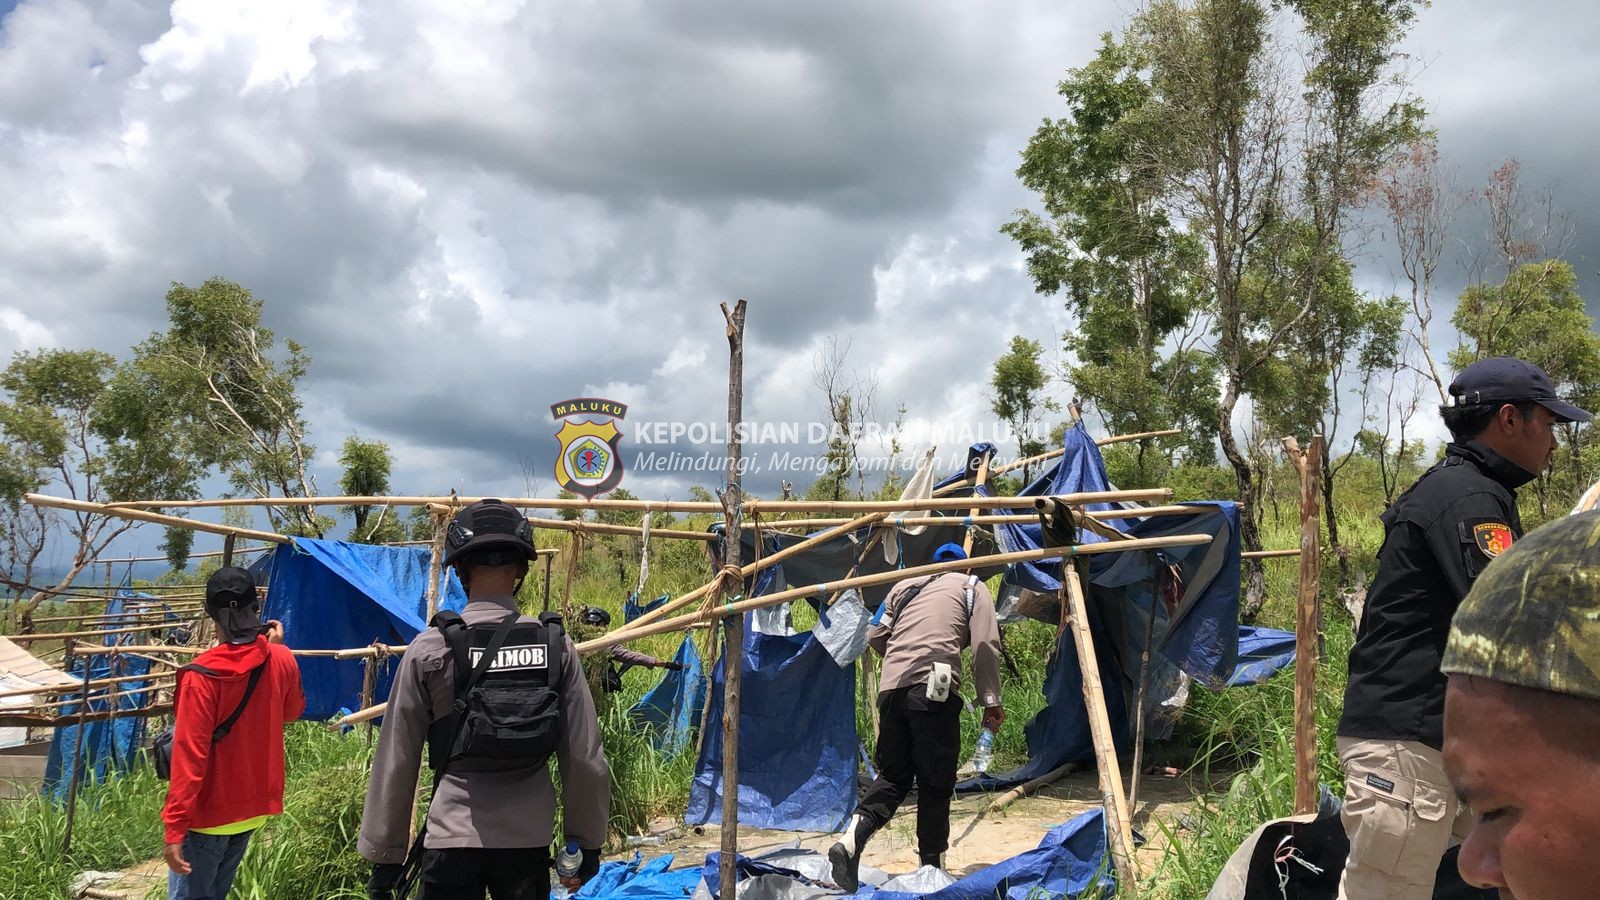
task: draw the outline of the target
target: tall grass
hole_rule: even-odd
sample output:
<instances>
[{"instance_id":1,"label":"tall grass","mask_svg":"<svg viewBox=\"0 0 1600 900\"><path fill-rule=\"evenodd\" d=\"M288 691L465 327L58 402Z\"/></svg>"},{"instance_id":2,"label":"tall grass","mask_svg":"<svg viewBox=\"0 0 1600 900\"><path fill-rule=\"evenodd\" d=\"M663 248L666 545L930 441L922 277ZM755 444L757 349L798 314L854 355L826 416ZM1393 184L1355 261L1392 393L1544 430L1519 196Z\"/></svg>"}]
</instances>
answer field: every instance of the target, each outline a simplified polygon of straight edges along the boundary
<instances>
[{"instance_id":1,"label":"tall grass","mask_svg":"<svg viewBox=\"0 0 1600 900\"><path fill-rule=\"evenodd\" d=\"M62 854L66 822L65 808L39 795L0 803L0 898L47 898L70 897L69 885L77 873L88 870L115 870L159 855L163 844L160 814L166 786L146 768L119 777L87 781L80 786L71 855Z\"/></svg>"}]
</instances>

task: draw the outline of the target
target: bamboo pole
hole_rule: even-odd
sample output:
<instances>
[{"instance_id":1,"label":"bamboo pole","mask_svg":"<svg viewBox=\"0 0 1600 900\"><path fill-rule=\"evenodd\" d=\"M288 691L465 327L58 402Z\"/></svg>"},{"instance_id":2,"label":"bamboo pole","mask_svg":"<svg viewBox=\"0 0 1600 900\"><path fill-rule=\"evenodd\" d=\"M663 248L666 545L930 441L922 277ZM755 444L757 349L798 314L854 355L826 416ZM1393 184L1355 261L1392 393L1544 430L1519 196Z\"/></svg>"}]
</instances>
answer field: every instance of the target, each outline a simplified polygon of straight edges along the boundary
<instances>
[{"instance_id":1,"label":"bamboo pole","mask_svg":"<svg viewBox=\"0 0 1600 900\"><path fill-rule=\"evenodd\" d=\"M162 562L170 560L165 556L146 556L142 557L130 557L124 560L116 560L116 562L137 563L142 562ZM184 559L199 559L219 557L224 555L223 551L204 552L187 554ZM256 553L273 549L269 546L257 547L238 548L234 550L235 555L249 553Z\"/></svg>"},{"instance_id":2,"label":"bamboo pole","mask_svg":"<svg viewBox=\"0 0 1600 900\"><path fill-rule=\"evenodd\" d=\"M528 517L529 524L536 530L551 530L634 536L643 536L643 527L586 522L574 522L536 517ZM712 542L718 539L712 532L651 528L650 537L671 538Z\"/></svg>"},{"instance_id":3,"label":"bamboo pole","mask_svg":"<svg viewBox=\"0 0 1600 900\"><path fill-rule=\"evenodd\" d=\"M78 719L69 718L64 722L60 716L21 712L0 712L0 727L24 727L57 728L65 724L77 724ZM133 710L123 710L113 713L106 711L91 713L81 718L84 723L97 723L119 717L134 718L147 718L166 714L172 711L171 703L166 703Z\"/></svg>"},{"instance_id":4,"label":"bamboo pole","mask_svg":"<svg viewBox=\"0 0 1600 900\"><path fill-rule=\"evenodd\" d=\"M89 700L86 690L79 700L78 719L74 739L74 747L68 794L63 846L63 857L70 857L75 819L77 794L83 767L82 753L88 713Z\"/></svg>"},{"instance_id":5,"label":"bamboo pole","mask_svg":"<svg viewBox=\"0 0 1600 900\"><path fill-rule=\"evenodd\" d=\"M749 577L763 568L772 566L827 541L883 519L883 513L873 513L852 519L771 555L741 567L740 572L741 580ZM657 621L709 594L717 583L713 580L689 593L645 614L611 633L625 635L632 631Z\"/></svg>"},{"instance_id":6,"label":"bamboo pole","mask_svg":"<svg viewBox=\"0 0 1600 900\"><path fill-rule=\"evenodd\" d=\"M1183 433L1179 428L1161 430L1106 437L1094 440L1097 447L1152 438L1177 435ZM1048 452L1024 459L1015 461L994 469L992 474L1003 474L1032 464L1063 456L1065 448L1058 448Z\"/></svg>"},{"instance_id":7,"label":"bamboo pole","mask_svg":"<svg viewBox=\"0 0 1600 900\"><path fill-rule=\"evenodd\" d=\"M33 641L79 639L124 634L129 634L148 631L161 626L144 624L125 627L65 632L46 632L24 635L7 636L8 640L14 643L28 643ZM181 622L173 622L174 626Z\"/></svg>"},{"instance_id":8,"label":"bamboo pole","mask_svg":"<svg viewBox=\"0 0 1600 900\"><path fill-rule=\"evenodd\" d=\"M113 516L130 520L184 528L195 531L227 535L237 535L253 540L259 540L279 544L291 543L291 539L283 535L202 522L144 511L123 505L93 503L32 493L28 493L23 496L24 501L35 506Z\"/></svg>"},{"instance_id":9,"label":"bamboo pole","mask_svg":"<svg viewBox=\"0 0 1600 900\"><path fill-rule=\"evenodd\" d=\"M655 623L635 633L627 634L617 631L577 644L576 649L584 656L618 644L653 635L697 627L727 615L732 615L808 596L826 595L837 589L870 587L927 575L964 570L973 567L973 560L953 560L928 565L859 576L837 582L813 584L723 606L714 605L702 610ZM1123 542L1044 548L978 557L978 561L985 567L1048 559L1199 545L1210 543L1214 536L1207 534L1188 534L1136 539ZM385 703L346 716L341 722L354 724L383 715Z\"/></svg>"},{"instance_id":10,"label":"bamboo pole","mask_svg":"<svg viewBox=\"0 0 1600 900\"><path fill-rule=\"evenodd\" d=\"M1128 800L1129 809L1136 812L1145 743L1146 718L1146 697L1150 680L1150 660L1153 644L1157 603L1163 602L1159 594L1152 597L1148 615L1147 628L1141 655L1140 679L1137 692L1135 740Z\"/></svg>"},{"instance_id":11,"label":"bamboo pole","mask_svg":"<svg viewBox=\"0 0 1600 900\"><path fill-rule=\"evenodd\" d=\"M231 567L233 562L234 550L237 534L235 533L229 533L224 538L224 543L222 551L221 567L226 568Z\"/></svg>"},{"instance_id":12,"label":"bamboo pole","mask_svg":"<svg viewBox=\"0 0 1600 900\"><path fill-rule=\"evenodd\" d=\"M743 614L725 618L722 794L720 887L722 897L736 898L738 836L740 689L743 664ZM739 580L721 579L723 604L742 594L743 580L740 566L743 505L740 458L742 449L739 433L742 418L743 340L747 303L740 298L731 312L725 303L721 305L730 353L728 399L729 438L727 452L726 486L722 496L724 519L724 566L741 574Z\"/></svg>"},{"instance_id":13,"label":"bamboo pole","mask_svg":"<svg viewBox=\"0 0 1600 900\"><path fill-rule=\"evenodd\" d=\"M1086 602L1076 564L1063 560L1061 602L1070 605L1071 627L1082 678L1082 688L1094 745L1099 784L1107 827L1108 844L1120 887L1131 894L1137 888L1137 874L1134 865L1131 820L1123 791L1115 745L1108 714L1092 635L1089 626ZM1092 545L1126 547L1129 543Z\"/></svg>"},{"instance_id":14,"label":"bamboo pole","mask_svg":"<svg viewBox=\"0 0 1600 900\"><path fill-rule=\"evenodd\" d=\"M1032 507L1033 497L934 498L873 501L819 500L767 500L752 498L745 500L744 511L747 515L805 512L882 512L958 509L979 506L986 509L1012 509ZM116 514L148 508L200 508L242 506L278 507L387 504L393 506L420 506L466 504L489 497L414 496L407 497L353 496L347 497L283 498L279 497L173 501L160 500L132 501L114 504L92 504L94 513ZM532 509L596 509L667 512L718 513L722 507L716 502L701 501L538 498L501 499L510 506ZM1071 503L1164 501L1171 498L1171 489L1154 488L1078 494ZM244 538L287 543L290 539L282 535L258 536L267 534L163 516L161 523L221 533L236 531ZM58 498L29 494L51 503L68 502Z\"/></svg>"},{"instance_id":15,"label":"bamboo pole","mask_svg":"<svg viewBox=\"0 0 1600 900\"><path fill-rule=\"evenodd\" d=\"M37 685L33 687L16 689L0 692L0 698L11 698L25 696L74 693L86 690L95 690L106 686L124 682L146 680L159 677L159 675L146 674L142 675L109 677L86 682L54 685Z\"/></svg>"},{"instance_id":16,"label":"bamboo pole","mask_svg":"<svg viewBox=\"0 0 1600 900\"><path fill-rule=\"evenodd\" d=\"M1301 525L1300 574L1297 609L1294 707L1295 711L1295 810L1297 815L1315 812L1318 804L1317 779L1317 734L1315 718L1316 647L1320 564L1320 485L1323 436L1314 434L1309 448L1302 452L1293 437L1283 438L1283 446L1300 475Z\"/></svg>"},{"instance_id":17,"label":"bamboo pole","mask_svg":"<svg viewBox=\"0 0 1600 900\"><path fill-rule=\"evenodd\" d=\"M363 674L363 683L360 700L362 709L373 705L378 664L375 654L362 660ZM374 725L369 721L364 727L368 747L372 745Z\"/></svg>"},{"instance_id":18,"label":"bamboo pole","mask_svg":"<svg viewBox=\"0 0 1600 900\"><path fill-rule=\"evenodd\" d=\"M1299 557L1302 551L1298 549L1280 549L1278 550L1244 551L1240 553L1241 559L1259 559L1276 558Z\"/></svg>"},{"instance_id":19,"label":"bamboo pole","mask_svg":"<svg viewBox=\"0 0 1600 900\"><path fill-rule=\"evenodd\" d=\"M1037 516L1031 513L1020 514L911 516L895 515L885 524L897 527L965 527L971 525L1013 524L1018 525L1037 524ZM1081 510L1082 515L1097 521L1137 519L1167 516L1194 515L1213 511L1212 507L1193 505L1164 505L1126 509L1100 510ZM769 522L767 527L772 530L785 530L802 527L818 527L836 525L847 520L839 517L783 520ZM1070 505L1076 502L1070 498L1065 498Z\"/></svg>"},{"instance_id":20,"label":"bamboo pole","mask_svg":"<svg viewBox=\"0 0 1600 900\"><path fill-rule=\"evenodd\" d=\"M990 469L990 454L985 454L981 460L979 469L971 483L975 491L982 488L989 481ZM963 555L970 558L974 539L974 531L968 527L963 540ZM968 514L969 518L979 515L982 507L974 507Z\"/></svg>"},{"instance_id":21,"label":"bamboo pole","mask_svg":"<svg viewBox=\"0 0 1600 900\"><path fill-rule=\"evenodd\" d=\"M984 809L985 814L1001 811L1016 801L1032 795L1047 786L1082 769L1084 764L1069 761L1050 772L1023 783L997 798Z\"/></svg>"}]
</instances>

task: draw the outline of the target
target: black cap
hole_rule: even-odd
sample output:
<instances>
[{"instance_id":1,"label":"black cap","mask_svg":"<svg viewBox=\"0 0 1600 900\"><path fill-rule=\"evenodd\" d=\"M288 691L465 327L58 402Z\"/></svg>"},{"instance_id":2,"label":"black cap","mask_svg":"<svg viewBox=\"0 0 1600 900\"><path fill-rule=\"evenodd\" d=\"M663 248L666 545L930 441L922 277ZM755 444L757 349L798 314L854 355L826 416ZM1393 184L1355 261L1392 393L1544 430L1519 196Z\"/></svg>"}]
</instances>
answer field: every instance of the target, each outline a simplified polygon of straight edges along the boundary
<instances>
[{"instance_id":1,"label":"black cap","mask_svg":"<svg viewBox=\"0 0 1600 900\"><path fill-rule=\"evenodd\" d=\"M1450 385L1449 392L1457 406L1527 402L1536 402L1551 412L1560 422L1588 422L1593 417L1591 413L1558 398L1551 380L1541 368L1525 361L1509 357L1492 357L1474 362L1463 370Z\"/></svg>"},{"instance_id":2,"label":"black cap","mask_svg":"<svg viewBox=\"0 0 1600 900\"><path fill-rule=\"evenodd\" d=\"M207 582L205 592L205 607L208 614L218 621L223 638L230 643L251 643L260 633L261 626L259 597L255 580L248 571L239 567L224 567L211 575Z\"/></svg>"},{"instance_id":3,"label":"black cap","mask_svg":"<svg viewBox=\"0 0 1600 900\"><path fill-rule=\"evenodd\" d=\"M609 627L611 620L611 615L607 610L593 606L586 606L581 615L581 621L585 624L592 626Z\"/></svg>"},{"instance_id":4,"label":"black cap","mask_svg":"<svg viewBox=\"0 0 1600 900\"><path fill-rule=\"evenodd\" d=\"M463 555L479 551L500 550L513 551L516 556L530 560L536 559L537 551L533 542L531 526L520 511L498 499L486 499L471 504L461 510L449 525L446 534L446 553L443 561L445 565L455 564Z\"/></svg>"}]
</instances>

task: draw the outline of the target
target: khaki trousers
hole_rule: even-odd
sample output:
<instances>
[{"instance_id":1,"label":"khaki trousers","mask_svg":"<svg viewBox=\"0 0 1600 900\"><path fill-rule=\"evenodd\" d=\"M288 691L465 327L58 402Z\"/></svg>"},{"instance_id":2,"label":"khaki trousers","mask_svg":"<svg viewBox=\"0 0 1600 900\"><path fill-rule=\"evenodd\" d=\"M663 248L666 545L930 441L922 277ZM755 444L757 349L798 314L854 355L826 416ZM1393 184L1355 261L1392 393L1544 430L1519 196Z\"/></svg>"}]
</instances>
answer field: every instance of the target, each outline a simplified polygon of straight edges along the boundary
<instances>
[{"instance_id":1,"label":"khaki trousers","mask_svg":"<svg viewBox=\"0 0 1600 900\"><path fill-rule=\"evenodd\" d=\"M1339 885L1338 900L1430 900L1436 873L1453 834L1463 838L1471 826L1471 813L1461 805L1447 779L1440 752L1421 743L1337 737L1337 748L1347 783L1341 816L1351 847Z\"/></svg>"}]
</instances>

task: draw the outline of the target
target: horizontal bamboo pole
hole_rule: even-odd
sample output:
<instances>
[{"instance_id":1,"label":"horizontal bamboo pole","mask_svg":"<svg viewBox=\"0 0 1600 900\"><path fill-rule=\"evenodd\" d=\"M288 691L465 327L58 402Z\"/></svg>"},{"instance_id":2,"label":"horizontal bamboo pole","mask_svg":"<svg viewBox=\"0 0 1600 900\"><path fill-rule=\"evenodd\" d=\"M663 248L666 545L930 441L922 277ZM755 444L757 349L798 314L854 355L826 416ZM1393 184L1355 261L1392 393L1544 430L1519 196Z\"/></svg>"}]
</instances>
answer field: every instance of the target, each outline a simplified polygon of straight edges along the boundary
<instances>
[{"instance_id":1,"label":"horizontal bamboo pole","mask_svg":"<svg viewBox=\"0 0 1600 900\"><path fill-rule=\"evenodd\" d=\"M48 715L21 713L0 713L0 727L68 727L83 723L96 723L113 719L148 718L167 714L172 711L172 704L164 703L138 709L94 712L84 715L74 714L67 716Z\"/></svg>"},{"instance_id":2,"label":"horizontal bamboo pole","mask_svg":"<svg viewBox=\"0 0 1600 900\"><path fill-rule=\"evenodd\" d=\"M187 612L191 610L154 610L147 612L136 612L112 614L89 614L74 616L62 616L36 617L31 620L36 624L43 623L78 622L85 625L124 623L136 624L151 623L158 625L171 620L168 616L178 616L178 621L182 620L181 612Z\"/></svg>"},{"instance_id":3,"label":"horizontal bamboo pole","mask_svg":"<svg viewBox=\"0 0 1600 900\"><path fill-rule=\"evenodd\" d=\"M171 688L175 685L175 674L162 673L150 676L145 679L149 683L137 688L125 685L118 685L101 693L96 693L85 700L80 698L76 699L65 699L30 705L29 710L55 710L71 706L76 707L82 704L109 703L125 698Z\"/></svg>"},{"instance_id":4,"label":"horizontal bamboo pole","mask_svg":"<svg viewBox=\"0 0 1600 900\"><path fill-rule=\"evenodd\" d=\"M379 655L379 650L374 647L364 647L339 650L334 652L334 658L340 660L373 658ZM409 649L409 645L396 645L390 646L386 645L383 651L384 655L392 655L397 656L402 655Z\"/></svg>"},{"instance_id":5,"label":"horizontal bamboo pole","mask_svg":"<svg viewBox=\"0 0 1600 900\"><path fill-rule=\"evenodd\" d=\"M0 693L0 698L7 698L45 694L81 693L86 690L91 691L107 685L138 680L149 680L157 675L144 675L124 676L92 680L86 683L51 685L37 685L31 688L16 689Z\"/></svg>"},{"instance_id":6,"label":"horizontal bamboo pole","mask_svg":"<svg viewBox=\"0 0 1600 900\"><path fill-rule=\"evenodd\" d=\"M1241 552L1241 558L1250 559L1293 557L1298 557L1301 553L1300 549L1294 549L1251 551L1245 551Z\"/></svg>"},{"instance_id":7,"label":"horizontal bamboo pole","mask_svg":"<svg viewBox=\"0 0 1600 900\"><path fill-rule=\"evenodd\" d=\"M643 526L633 526L583 522L569 522L565 520L529 517L530 525L536 530L556 530L560 531L639 536L643 534ZM717 540L718 536L709 532L652 528L649 537L695 540L711 542Z\"/></svg>"},{"instance_id":8,"label":"horizontal bamboo pole","mask_svg":"<svg viewBox=\"0 0 1600 900\"><path fill-rule=\"evenodd\" d=\"M761 570L778 564L818 545L825 542L879 522L886 516L882 513L869 513L813 535L798 543L773 554L760 557L740 567L740 579L747 578ZM625 635L661 619L699 599L706 597L714 588L716 584L714 580L642 616L611 633Z\"/></svg>"},{"instance_id":9,"label":"horizontal bamboo pole","mask_svg":"<svg viewBox=\"0 0 1600 900\"><path fill-rule=\"evenodd\" d=\"M823 501L746 499L744 506L745 514L795 512L886 512L970 508L1031 508L1033 497L987 497L983 498L921 498L875 501ZM357 505L426 506L435 504L456 507L490 497L413 496L400 497L342 496L306 498L239 498L167 501L163 500L133 501L109 505L94 505L97 512L106 509L129 510L149 508L195 508L241 506L286 507ZM562 498L514 498L501 500L514 507L540 509L597 509L670 512L721 513L721 504L713 501L674 501ZM1069 503L1164 501L1171 498L1171 489L1159 488L1069 494L1063 499ZM241 537L255 538L255 533L218 526L209 527L223 531L237 531ZM203 525L179 519L164 524ZM271 536L282 543L290 540L282 535Z\"/></svg>"},{"instance_id":10,"label":"horizontal bamboo pole","mask_svg":"<svg viewBox=\"0 0 1600 900\"><path fill-rule=\"evenodd\" d=\"M116 628L63 632L45 632L21 635L11 635L6 638L13 643L26 643L45 640L64 640L89 638L112 635L129 634L148 631L164 627L174 627L184 624L184 620L176 620L167 625L155 625L147 624Z\"/></svg>"},{"instance_id":11,"label":"horizontal bamboo pole","mask_svg":"<svg viewBox=\"0 0 1600 900\"><path fill-rule=\"evenodd\" d=\"M1162 430L1111 436L1095 440L1097 447L1152 438L1178 435L1183 432L1179 429L1166 429ZM990 474L1001 474L1062 456L1066 448L1058 448L1042 454L1012 462L992 470Z\"/></svg>"},{"instance_id":12,"label":"horizontal bamboo pole","mask_svg":"<svg viewBox=\"0 0 1600 900\"><path fill-rule=\"evenodd\" d=\"M123 564L130 563L170 561L168 556L146 556L95 560L99 563ZM220 557L225 555L227 551L209 551L205 552L187 554L183 559L198 559ZM237 548L232 552L234 556L247 553L255 553L270 550L272 547L257 547L253 548Z\"/></svg>"},{"instance_id":13,"label":"horizontal bamboo pole","mask_svg":"<svg viewBox=\"0 0 1600 900\"><path fill-rule=\"evenodd\" d=\"M1214 540L1211 534L1193 534L1065 547L1053 547L936 563L796 588L723 606L713 606L677 618L656 622L634 632L617 631L576 645L580 654L590 654L634 639L695 627L722 617L809 596L824 595L830 591L881 585L919 576L1045 559L1206 544ZM378 704L340 719L337 726L358 724L383 715L387 704Z\"/></svg>"},{"instance_id":14,"label":"horizontal bamboo pole","mask_svg":"<svg viewBox=\"0 0 1600 900\"><path fill-rule=\"evenodd\" d=\"M884 524L899 527L964 527L968 525L980 525L1011 524L1018 525L1037 524L1039 520L1035 514L996 514L992 515L964 516L951 515L939 516L893 516ZM1211 507L1181 504L1110 510L1088 510L1083 512L1088 518L1101 521L1198 514L1213 511ZM837 524L847 520L836 517L808 519L778 520L763 523L763 527L772 530L785 530L797 527L817 527Z\"/></svg>"},{"instance_id":15,"label":"horizontal bamboo pole","mask_svg":"<svg viewBox=\"0 0 1600 900\"><path fill-rule=\"evenodd\" d=\"M32 493L28 493L23 496L24 501L34 506L113 516L125 519L224 535L233 534L246 539L267 541L278 544L288 544L292 540L284 535L195 521L183 518L147 512L131 507L86 502Z\"/></svg>"},{"instance_id":16,"label":"horizontal bamboo pole","mask_svg":"<svg viewBox=\"0 0 1600 900\"><path fill-rule=\"evenodd\" d=\"M176 645L122 645L118 646L86 645L80 643L75 645L73 652L75 656L124 655L157 658L157 661L169 662L154 656L157 654L187 655L192 656L206 652L207 648Z\"/></svg>"}]
</instances>

